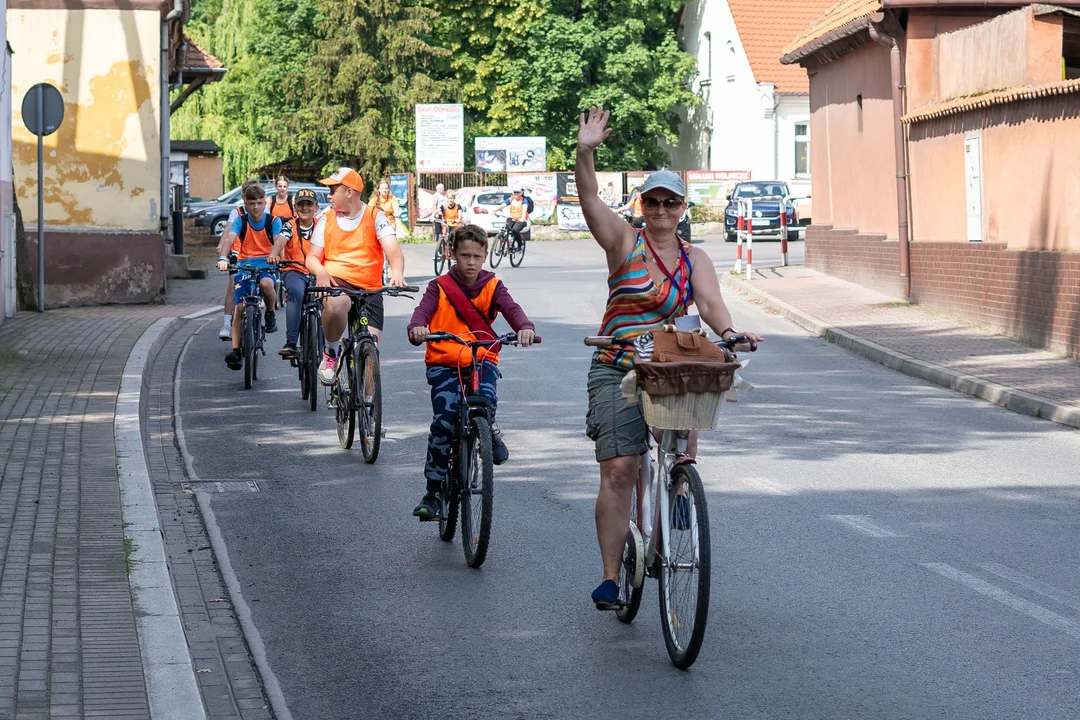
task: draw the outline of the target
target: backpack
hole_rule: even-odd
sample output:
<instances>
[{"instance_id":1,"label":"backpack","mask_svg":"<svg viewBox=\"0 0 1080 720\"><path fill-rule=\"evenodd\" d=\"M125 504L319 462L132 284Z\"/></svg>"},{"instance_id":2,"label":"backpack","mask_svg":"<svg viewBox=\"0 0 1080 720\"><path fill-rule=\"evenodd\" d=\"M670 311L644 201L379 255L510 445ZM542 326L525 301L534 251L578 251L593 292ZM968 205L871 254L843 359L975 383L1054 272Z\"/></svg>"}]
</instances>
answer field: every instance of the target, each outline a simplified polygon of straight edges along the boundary
<instances>
[{"instance_id":1,"label":"backpack","mask_svg":"<svg viewBox=\"0 0 1080 720\"><path fill-rule=\"evenodd\" d=\"M290 192L286 202L288 206L292 217L296 216L293 196ZM272 210L278 203L276 200L276 193L275 193L268 196L270 200L269 206L266 211L267 212L272 214Z\"/></svg>"}]
</instances>

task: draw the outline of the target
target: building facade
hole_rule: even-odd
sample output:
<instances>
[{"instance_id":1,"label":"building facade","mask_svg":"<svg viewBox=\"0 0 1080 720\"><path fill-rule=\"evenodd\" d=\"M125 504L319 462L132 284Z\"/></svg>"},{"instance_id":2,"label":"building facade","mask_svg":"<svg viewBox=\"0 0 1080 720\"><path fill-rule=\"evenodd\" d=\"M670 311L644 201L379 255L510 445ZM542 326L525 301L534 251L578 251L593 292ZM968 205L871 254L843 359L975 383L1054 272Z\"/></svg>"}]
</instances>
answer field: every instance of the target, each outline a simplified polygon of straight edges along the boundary
<instances>
[{"instance_id":1,"label":"building facade","mask_svg":"<svg viewBox=\"0 0 1080 720\"><path fill-rule=\"evenodd\" d=\"M806 259L810 266L913 301L955 313L1009 335L1075 356L1080 354L1080 172L1080 1L1055 5L991 2L970 5L914 0L843 0L788 47L783 61L803 65L810 81L814 222L807 234Z\"/></svg>"}]
</instances>

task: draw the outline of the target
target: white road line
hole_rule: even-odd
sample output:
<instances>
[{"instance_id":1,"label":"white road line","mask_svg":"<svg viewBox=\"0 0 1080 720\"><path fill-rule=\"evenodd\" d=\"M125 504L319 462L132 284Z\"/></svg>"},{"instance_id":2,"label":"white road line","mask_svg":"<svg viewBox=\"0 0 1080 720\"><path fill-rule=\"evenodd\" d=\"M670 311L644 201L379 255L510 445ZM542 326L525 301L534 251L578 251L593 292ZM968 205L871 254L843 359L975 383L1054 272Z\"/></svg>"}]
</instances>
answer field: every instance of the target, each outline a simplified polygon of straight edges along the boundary
<instances>
[{"instance_id":1,"label":"white road line","mask_svg":"<svg viewBox=\"0 0 1080 720\"><path fill-rule=\"evenodd\" d=\"M856 515L829 515L828 517L835 521L848 526L857 531L868 536L880 538L897 537L903 537L903 535L888 529L875 522L866 516Z\"/></svg>"},{"instance_id":2,"label":"white road line","mask_svg":"<svg viewBox=\"0 0 1080 720\"><path fill-rule=\"evenodd\" d=\"M987 582L944 563L923 563L922 566L947 578L963 584L975 591L1015 610L1063 632L1072 637L1080 639L1080 624Z\"/></svg>"},{"instance_id":3,"label":"white road line","mask_svg":"<svg viewBox=\"0 0 1080 720\"><path fill-rule=\"evenodd\" d=\"M1069 608L1080 611L1080 599L1060 589L998 563L988 563L979 565L980 568L1051 599Z\"/></svg>"},{"instance_id":4,"label":"white road line","mask_svg":"<svg viewBox=\"0 0 1080 720\"><path fill-rule=\"evenodd\" d=\"M767 494L779 496L786 496L794 494L794 493L779 486L767 478L757 477L743 477L737 478L737 482L749 485L763 491Z\"/></svg>"},{"instance_id":5,"label":"white road line","mask_svg":"<svg viewBox=\"0 0 1080 720\"><path fill-rule=\"evenodd\" d=\"M203 310L190 313L181 317L182 320L188 320L197 319L215 312L220 312L224 309L222 305L218 305Z\"/></svg>"}]
</instances>

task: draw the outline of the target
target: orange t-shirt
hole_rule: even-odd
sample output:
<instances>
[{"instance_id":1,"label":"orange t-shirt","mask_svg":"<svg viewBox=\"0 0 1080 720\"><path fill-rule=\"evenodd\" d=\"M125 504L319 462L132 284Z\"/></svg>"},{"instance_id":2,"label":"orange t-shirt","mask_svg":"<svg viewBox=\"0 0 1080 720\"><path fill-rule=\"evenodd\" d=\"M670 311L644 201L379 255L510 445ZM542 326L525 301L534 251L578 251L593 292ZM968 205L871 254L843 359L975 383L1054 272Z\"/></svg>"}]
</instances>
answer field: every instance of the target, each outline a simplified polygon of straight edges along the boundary
<instances>
[{"instance_id":1,"label":"orange t-shirt","mask_svg":"<svg viewBox=\"0 0 1080 720\"><path fill-rule=\"evenodd\" d=\"M428 325L431 332L448 332L463 338L473 337L478 340L490 340L494 338L472 336L468 327L455 310L444 290L439 286L439 298L437 307ZM471 355L468 349L453 341L428 342L425 358L425 364L458 367L469 364ZM494 318L489 313L500 279L492 277L484 286L476 298L470 299L480 314L491 322ZM477 358L498 364L499 358L498 353L482 348L477 350Z\"/></svg>"},{"instance_id":2,"label":"orange t-shirt","mask_svg":"<svg viewBox=\"0 0 1080 720\"><path fill-rule=\"evenodd\" d=\"M375 226L376 207L367 203L357 229L350 231L343 230L337 221L337 212L326 213L323 231L324 250L322 263L330 275L365 290L376 290L382 287L382 276L385 259L384 251L378 239Z\"/></svg>"}]
</instances>

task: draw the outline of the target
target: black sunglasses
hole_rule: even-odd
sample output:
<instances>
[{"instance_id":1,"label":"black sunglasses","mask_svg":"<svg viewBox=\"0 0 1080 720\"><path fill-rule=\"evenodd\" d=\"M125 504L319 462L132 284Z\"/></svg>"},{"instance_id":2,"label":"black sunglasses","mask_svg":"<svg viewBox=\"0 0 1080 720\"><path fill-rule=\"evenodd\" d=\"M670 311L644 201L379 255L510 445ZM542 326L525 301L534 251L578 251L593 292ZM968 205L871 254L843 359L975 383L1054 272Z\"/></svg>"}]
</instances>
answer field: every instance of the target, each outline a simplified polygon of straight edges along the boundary
<instances>
[{"instance_id":1,"label":"black sunglasses","mask_svg":"<svg viewBox=\"0 0 1080 720\"><path fill-rule=\"evenodd\" d=\"M658 209L661 205L668 210L681 207L684 199L676 197L670 197L662 200L657 198L649 197L643 197L642 200L643 207L650 209Z\"/></svg>"}]
</instances>

